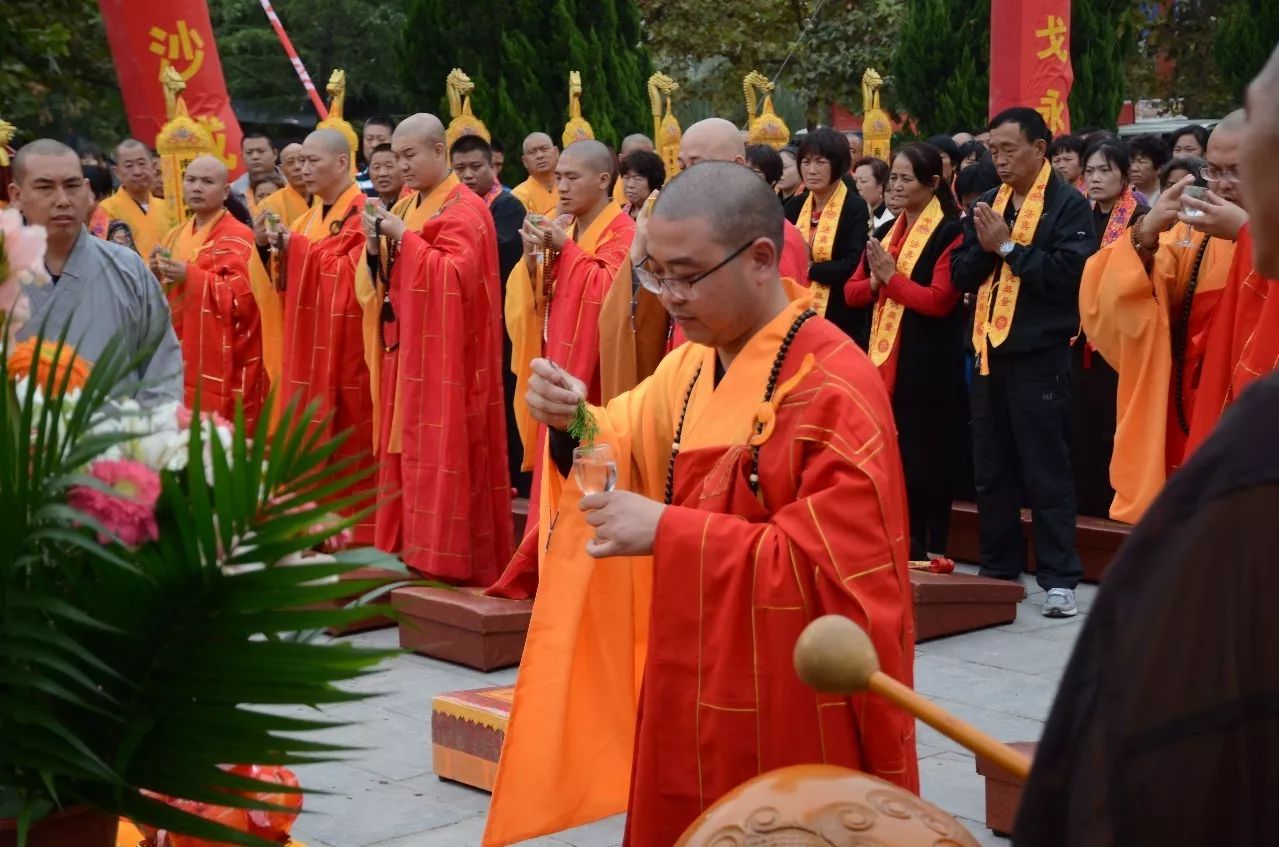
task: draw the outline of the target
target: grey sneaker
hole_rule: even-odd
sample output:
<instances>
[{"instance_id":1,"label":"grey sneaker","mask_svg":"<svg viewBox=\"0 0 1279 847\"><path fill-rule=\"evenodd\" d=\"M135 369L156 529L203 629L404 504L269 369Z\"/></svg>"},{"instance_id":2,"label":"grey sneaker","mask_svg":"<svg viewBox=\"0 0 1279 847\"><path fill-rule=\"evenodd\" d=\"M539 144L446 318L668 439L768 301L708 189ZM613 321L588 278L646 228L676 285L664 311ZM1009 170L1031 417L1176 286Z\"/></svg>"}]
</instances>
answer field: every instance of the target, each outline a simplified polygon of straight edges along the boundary
<instances>
[{"instance_id":1,"label":"grey sneaker","mask_svg":"<svg viewBox=\"0 0 1279 847\"><path fill-rule=\"evenodd\" d=\"M1057 618L1072 617L1078 614L1073 590L1061 588L1055 588L1049 590L1042 608L1042 614L1046 617Z\"/></svg>"}]
</instances>

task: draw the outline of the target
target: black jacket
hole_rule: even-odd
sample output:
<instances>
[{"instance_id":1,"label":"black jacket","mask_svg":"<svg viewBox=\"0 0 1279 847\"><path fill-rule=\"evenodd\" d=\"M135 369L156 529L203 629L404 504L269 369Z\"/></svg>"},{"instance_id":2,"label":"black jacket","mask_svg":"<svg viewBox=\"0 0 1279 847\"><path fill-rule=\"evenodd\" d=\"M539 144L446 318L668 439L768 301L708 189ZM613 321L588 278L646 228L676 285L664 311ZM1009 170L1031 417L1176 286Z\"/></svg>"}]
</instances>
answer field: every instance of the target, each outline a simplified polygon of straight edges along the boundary
<instances>
[{"instance_id":1,"label":"black jacket","mask_svg":"<svg viewBox=\"0 0 1279 847\"><path fill-rule=\"evenodd\" d=\"M844 285L851 277L864 251L869 233L869 221L867 204L854 189L850 189L843 205L837 227L830 261L810 264L809 277L811 281L829 286L832 290L825 317L838 326L864 349L868 344L871 309L854 309L846 305L842 294ZM784 204L785 215L792 224L797 222L809 193L805 192L793 197Z\"/></svg>"},{"instance_id":2,"label":"black jacket","mask_svg":"<svg viewBox=\"0 0 1279 847\"><path fill-rule=\"evenodd\" d=\"M523 224L526 213L524 206L510 191L504 191L490 204L490 211L494 221L497 238L502 290L505 293L506 279L523 256L523 245L519 232Z\"/></svg>"},{"instance_id":3,"label":"black jacket","mask_svg":"<svg viewBox=\"0 0 1279 847\"><path fill-rule=\"evenodd\" d=\"M1043 215L1029 247L1016 246L1006 260L1021 281L1011 331L1006 341L991 353L993 358L1011 354L1032 352L1067 343L1079 330L1078 292L1085 262L1098 249L1091 205L1074 187L1063 182L1053 172L1047 184ZM975 293L990 276L1001 269L1002 263L997 253L987 252L979 242L971 211L964 221L964 242L952 258L952 277L955 287L962 292ZM1010 202L1004 213L1011 230L1016 214ZM998 188L981 196L978 202L992 204Z\"/></svg>"}]
</instances>

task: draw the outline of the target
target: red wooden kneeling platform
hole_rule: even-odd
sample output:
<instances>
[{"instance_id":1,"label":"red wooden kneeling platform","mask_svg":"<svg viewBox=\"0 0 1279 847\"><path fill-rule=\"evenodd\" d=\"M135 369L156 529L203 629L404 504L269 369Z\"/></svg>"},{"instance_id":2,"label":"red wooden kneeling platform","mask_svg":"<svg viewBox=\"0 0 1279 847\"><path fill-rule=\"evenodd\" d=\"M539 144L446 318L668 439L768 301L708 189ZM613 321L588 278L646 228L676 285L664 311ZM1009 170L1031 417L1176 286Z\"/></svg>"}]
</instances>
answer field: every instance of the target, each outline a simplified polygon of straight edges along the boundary
<instances>
[{"instance_id":1,"label":"red wooden kneeling platform","mask_svg":"<svg viewBox=\"0 0 1279 847\"><path fill-rule=\"evenodd\" d=\"M442 693L433 699L431 720L433 769L437 776L487 791L492 791L515 688L507 686Z\"/></svg>"},{"instance_id":2,"label":"red wooden kneeling platform","mask_svg":"<svg viewBox=\"0 0 1279 847\"><path fill-rule=\"evenodd\" d=\"M486 597L476 588L450 589L419 587L404 587L391 592L392 607L400 614L399 634L401 646L423 655L486 671L519 664L531 616L532 602Z\"/></svg>"},{"instance_id":3,"label":"red wooden kneeling platform","mask_svg":"<svg viewBox=\"0 0 1279 847\"><path fill-rule=\"evenodd\" d=\"M1026 594L1020 582L1003 581L961 573L938 574L927 571L910 570L915 617L917 642L1012 622L1016 617L1017 606Z\"/></svg>"},{"instance_id":4,"label":"red wooden kneeling platform","mask_svg":"<svg viewBox=\"0 0 1279 847\"><path fill-rule=\"evenodd\" d=\"M1012 832L1025 783L984 757L976 756L976 772L985 777L986 825L998 835L1008 837ZM1033 759L1037 746L1037 742L1013 742L1009 746Z\"/></svg>"},{"instance_id":5,"label":"red wooden kneeling platform","mask_svg":"<svg viewBox=\"0 0 1279 847\"><path fill-rule=\"evenodd\" d=\"M1076 549L1084 569L1083 581L1093 583L1100 582L1111 560L1131 531L1130 525L1106 519L1079 516L1076 521ZM980 540L977 508L972 502L956 501L952 507L951 524L947 555L956 561L971 563L980 563ZM1021 520L1023 543L1026 548L1027 573L1034 573L1036 568L1031 515L1030 510L1022 510Z\"/></svg>"}]
</instances>

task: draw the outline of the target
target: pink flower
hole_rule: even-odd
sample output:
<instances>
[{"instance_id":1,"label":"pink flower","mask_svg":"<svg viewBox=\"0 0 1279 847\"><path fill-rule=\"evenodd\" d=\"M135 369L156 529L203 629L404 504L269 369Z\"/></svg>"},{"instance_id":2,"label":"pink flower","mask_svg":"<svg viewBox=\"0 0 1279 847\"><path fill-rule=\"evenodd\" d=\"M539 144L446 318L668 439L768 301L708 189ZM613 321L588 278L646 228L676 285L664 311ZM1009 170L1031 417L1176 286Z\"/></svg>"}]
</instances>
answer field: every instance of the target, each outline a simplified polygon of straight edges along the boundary
<instances>
[{"instance_id":1,"label":"pink flower","mask_svg":"<svg viewBox=\"0 0 1279 847\"><path fill-rule=\"evenodd\" d=\"M86 486L74 486L68 494L68 504L94 518L128 547L135 548L146 542L159 539L155 507L161 488L159 474L140 462L129 460L99 460L90 467L89 474L110 487L113 491L107 492ZM98 541L107 545L112 539L100 531Z\"/></svg>"}]
</instances>

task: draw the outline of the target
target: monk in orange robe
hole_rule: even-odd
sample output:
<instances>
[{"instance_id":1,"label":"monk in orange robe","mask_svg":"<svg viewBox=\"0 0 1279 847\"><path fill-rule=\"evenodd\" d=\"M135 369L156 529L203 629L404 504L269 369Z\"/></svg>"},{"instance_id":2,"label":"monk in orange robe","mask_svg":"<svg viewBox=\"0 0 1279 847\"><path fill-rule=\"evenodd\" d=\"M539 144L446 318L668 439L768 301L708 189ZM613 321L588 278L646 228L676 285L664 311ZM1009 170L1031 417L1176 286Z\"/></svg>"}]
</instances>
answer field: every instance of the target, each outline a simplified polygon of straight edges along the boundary
<instances>
[{"instance_id":1,"label":"monk in orange robe","mask_svg":"<svg viewBox=\"0 0 1279 847\"><path fill-rule=\"evenodd\" d=\"M1229 174L1233 179L1208 183L1214 194L1204 218L1195 219L1196 228L1177 221L1186 187L1194 181L1189 176L1163 193L1149 213L1120 238L1088 259L1080 289L1080 320L1089 340L1119 373L1115 443L1110 469L1111 484L1116 493L1110 512L1112 519L1136 524L1185 456L1209 335L1236 251L1240 228L1247 219L1235 174L1243 119L1242 112L1234 112L1215 128L1206 153L1210 174ZM1189 235L1191 247L1180 244Z\"/></svg>"},{"instance_id":2,"label":"monk in orange robe","mask_svg":"<svg viewBox=\"0 0 1279 847\"><path fill-rule=\"evenodd\" d=\"M365 311L366 356L374 377L380 499L376 517L376 543L428 577L481 586L492 584L511 556L510 486L506 455L505 412L501 378L501 301L495 228L486 203L450 172L444 127L434 115L416 114L399 124L390 141L410 193L389 215L379 206L371 206L364 217L368 259L357 275L357 291Z\"/></svg>"},{"instance_id":3,"label":"monk in orange robe","mask_svg":"<svg viewBox=\"0 0 1279 847\"><path fill-rule=\"evenodd\" d=\"M282 150L280 159L281 169L287 182L285 186L265 198L256 208L257 215L267 210L275 215L286 228L309 210L310 200L306 185L301 175L301 168L303 149L301 144L291 143Z\"/></svg>"},{"instance_id":4,"label":"monk in orange robe","mask_svg":"<svg viewBox=\"0 0 1279 847\"><path fill-rule=\"evenodd\" d=\"M664 312L639 311L628 260L636 225L610 198L615 163L610 149L598 141L579 141L566 149L555 167L562 211L572 218L539 219L530 215L521 233L525 243L525 258L512 273L507 285L506 324L512 343L512 370L516 373L515 415L524 451L523 468L534 472L529 515L536 515L540 486L540 450L545 431L533 418L525 400L532 359L544 356L587 384L590 402L604 402L636 385L648 372L640 373L641 361L655 368L666 337ZM528 598L536 591L539 530L546 531L530 518L519 550L493 591L507 597Z\"/></svg>"},{"instance_id":5,"label":"monk in orange robe","mask_svg":"<svg viewBox=\"0 0 1279 847\"><path fill-rule=\"evenodd\" d=\"M117 145L113 170L121 185L116 192L102 201L99 206L107 214L109 222L122 221L128 224L138 253L149 261L155 249L175 224L164 201L154 196L156 178L151 152L143 143L134 139L128 139Z\"/></svg>"},{"instance_id":6,"label":"monk in orange robe","mask_svg":"<svg viewBox=\"0 0 1279 847\"><path fill-rule=\"evenodd\" d=\"M519 200L529 213L547 216L554 214L559 206L559 197L555 172L560 152L549 135L542 132L533 132L523 142L522 161L529 175L525 181L511 189L512 194Z\"/></svg>"},{"instance_id":7,"label":"monk in orange robe","mask_svg":"<svg viewBox=\"0 0 1279 847\"><path fill-rule=\"evenodd\" d=\"M166 288L175 330L182 347L184 366L184 398L187 406L218 414L233 421L237 404L242 402L246 423L252 431L261 415L271 381L280 378L280 325L271 318L279 313L278 296L255 249L253 232L225 211L224 205L229 191L227 168L213 156L200 156L187 165L183 186L185 203L193 212L192 218L169 233L152 266Z\"/></svg>"},{"instance_id":8,"label":"monk in orange robe","mask_svg":"<svg viewBox=\"0 0 1279 847\"><path fill-rule=\"evenodd\" d=\"M868 629L885 672L910 686L914 647L904 488L889 399L877 371L844 334L785 295L777 265L782 243L782 210L769 187L744 167L708 161L675 177L655 204L649 228L652 276L644 277L693 340L665 358L650 379L591 413L616 458L616 491L584 492L569 469L574 441L564 432L587 386L545 359L535 363L529 405L550 431L543 484L543 518L555 517L514 698L483 845L497 847L627 810L627 843L633 847L669 847L701 812L741 781L790 764L826 762L856 768L918 791L914 719L878 698L822 695L805 688L792 669L793 644L806 624L822 614L844 614Z\"/></svg>"},{"instance_id":9,"label":"monk in orange robe","mask_svg":"<svg viewBox=\"0 0 1279 847\"><path fill-rule=\"evenodd\" d=\"M310 210L285 231L264 225L257 240L261 246L273 242L284 258L283 283L284 293L282 399L286 403L297 397L302 408L319 401L310 423L329 437L350 431L349 436L329 459L334 464L353 458L355 469L373 469L373 409L369 370L364 357L363 312L355 292L356 267L365 261L365 236L360 216L366 200L350 173L351 150L346 139L338 130L324 129L311 133L304 142L303 176L315 200ZM353 527L355 544L373 543L373 518L369 516ZM338 495L342 497L372 495L375 483L370 479ZM273 269L280 287L279 267Z\"/></svg>"}]
</instances>

